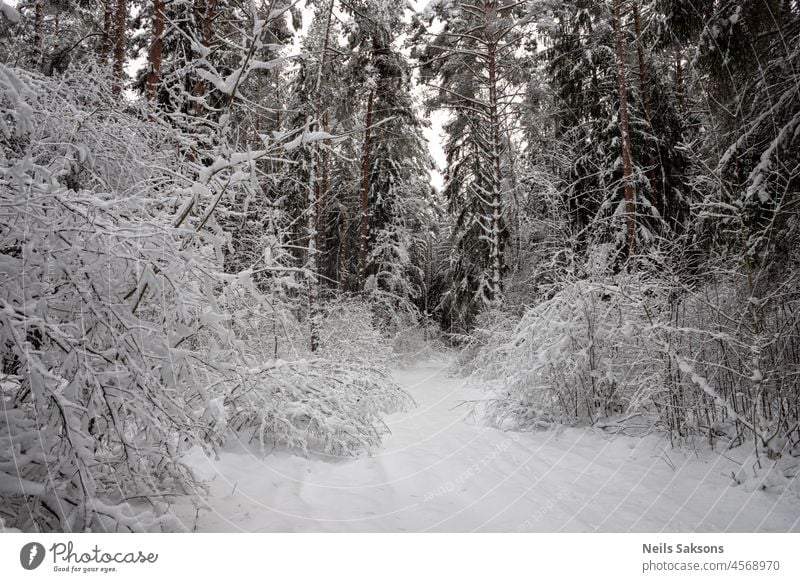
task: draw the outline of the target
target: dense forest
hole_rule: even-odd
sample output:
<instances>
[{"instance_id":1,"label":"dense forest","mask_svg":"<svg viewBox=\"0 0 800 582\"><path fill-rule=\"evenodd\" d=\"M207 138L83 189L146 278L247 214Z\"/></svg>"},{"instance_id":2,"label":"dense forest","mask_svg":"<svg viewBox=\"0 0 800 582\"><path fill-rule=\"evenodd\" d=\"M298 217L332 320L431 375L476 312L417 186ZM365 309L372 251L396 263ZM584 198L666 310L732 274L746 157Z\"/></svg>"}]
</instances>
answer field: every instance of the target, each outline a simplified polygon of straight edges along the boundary
<instances>
[{"instance_id":1,"label":"dense forest","mask_svg":"<svg viewBox=\"0 0 800 582\"><path fill-rule=\"evenodd\" d=\"M758 458L756 470L785 466L787 478L800 455L800 3L795 0L438 0L413 4L377 0L4 0L0 10L0 527L32 531L176 530L169 503L178 496L203 496L205 485L181 460L191 446L213 451L235 433L269 450L348 457L364 454L382 443L384 415L413 408L414 399L391 379L390 370L433 350L454 352L456 370L492 396L479 408L483 422L506 430L537 431L561 425L592 426L617 435L665 434L676 448L703 441L720 450L747 446ZM440 131L445 160L439 169L427 137Z\"/></svg>"}]
</instances>

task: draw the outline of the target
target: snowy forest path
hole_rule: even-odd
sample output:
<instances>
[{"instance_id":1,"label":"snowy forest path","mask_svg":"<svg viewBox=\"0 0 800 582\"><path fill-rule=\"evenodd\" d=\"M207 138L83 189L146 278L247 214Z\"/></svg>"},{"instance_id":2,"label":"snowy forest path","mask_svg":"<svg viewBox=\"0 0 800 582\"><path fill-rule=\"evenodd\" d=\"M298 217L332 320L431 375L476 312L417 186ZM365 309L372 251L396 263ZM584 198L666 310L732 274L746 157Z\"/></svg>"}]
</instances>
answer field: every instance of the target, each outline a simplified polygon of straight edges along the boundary
<instances>
[{"instance_id":1,"label":"snowy forest path","mask_svg":"<svg viewBox=\"0 0 800 582\"><path fill-rule=\"evenodd\" d=\"M448 375L449 362L440 357L394 372L395 380L413 395L418 407L387 417L388 434L381 449L355 459L304 458L277 451L264 457L241 443L226 448L215 461L195 452L190 462L202 476L212 480L208 506L199 512L197 531L546 531L800 531L800 504L787 493L782 495L732 486L731 472L740 470L738 463L718 455L699 455L671 448L660 438L609 437L598 430L568 429L530 433L505 432L488 426L472 415L469 402L486 398L486 393L466 386L465 380ZM194 511L186 507L177 511L190 530L194 527Z\"/></svg>"}]
</instances>

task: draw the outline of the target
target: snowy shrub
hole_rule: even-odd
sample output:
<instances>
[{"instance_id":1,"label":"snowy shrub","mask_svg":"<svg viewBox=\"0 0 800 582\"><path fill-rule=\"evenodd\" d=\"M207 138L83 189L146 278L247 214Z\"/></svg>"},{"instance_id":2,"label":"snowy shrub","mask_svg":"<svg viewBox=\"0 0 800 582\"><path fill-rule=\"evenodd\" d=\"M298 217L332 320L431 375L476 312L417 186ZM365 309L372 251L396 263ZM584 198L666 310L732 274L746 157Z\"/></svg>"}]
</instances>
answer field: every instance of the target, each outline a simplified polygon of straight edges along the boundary
<instances>
[{"instance_id":1,"label":"snowy shrub","mask_svg":"<svg viewBox=\"0 0 800 582\"><path fill-rule=\"evenodd\" d=\"M388 341L371 326L369 308L357 301L330 302L324 305L319 317L320 349L314 353L307 351L307 328L277 302L270 302L245 280L237 277L226 292L227 304L235 315L231 319L233 332L244 329L237 337L249 337L251 341L236 340L235 348L221 354L223 363L216 364L228 379L211 390L215 402L220 402L230 428L244 438L257 440L263 448L282 446L306 455L313 452L339 456L349 456L379 444L383 433L382 415L407 409L414 401L389 378L388 365L392 356ZM264 342L252 341L259 328L266 338ZM272 305L270 311L254 307L265 303ZM273 351L273 341L282 347Z\"/></svg>"},{"instance_id":2,"label":"snowy shrub","mask_svg":"<svg viewBox=\"0 0 800 582\"><path fill-rule=\"evenodd\" d=\"M392 359L391 345L388 340L372 323L373 315L368 304L358 300L343 299L330 301L323 304L320 319L320 355L336 361L371 362L377 366L384 366L390 363Z\"/></svg>"},{"instance_id":3,"label":"snowy shrub","mask_svg":"<svg viewBox=\"0 0 800 582\"><path fill-rule=\"evenodd\" d=\"M491 423L524 429L543 428L555 423L592 423L614 431L662 430L678 440L701 436L733 446L750 441L756 452L772 460L796 451L800 442L798 396L800 321L800 301L796 271L768 283L756 298L752 281L721 270L696 290L681 287L676 281L661 277L621 274L603 283L587 279L566 283L552 298L528 310L512 331L500 320L474 334L482 341L475 357L466 367L474 383L492 389L495 395L488 410Z\"/></svg>"},{"instance_id":4,"label":"snowy shrub","mask_svg":"<svg viewBox=\"0 0 800 582\"><path fill-rule=\"evenodd\" d=\"M481 355L492 351L508 341L518 322L510 313L497 309L492 309L479 314L476 319L476 326L467 334L451 336L451 341L457 342L460 347L453 365L453 372L457 374L467 376L478 371L482 364Z\"/></svg>"},{"instance_id":5,"label":"snowy shrub","mask_svg":"<svg viewBox=\"0 0 800 582\"><path fill-rule=\"evenodd\" d=\"M660 383L659 374L663 368L659 354L648 345L642 332L648 324L648 313L658 302L659 288L643 279L619 277L610 283L579 280L565 286L552 298L529 310L513 331L505 327L501 334L483 347L472 364L474 382L490 386L499 393L489 411L491 421L499 425L509 422L520 428L531 428L552 423L589 423L636 409L642 403L643 395Z\"/></svg>"},{"instance_id":6,"label":"snowy shrub","mask_svg":"<svg viewBox=\"0 0 800 582\"><path fill-rule=\"evenodd\" d=\"M443 340L440 328L429 321L411 322L403 329L399 330L391 339L391 344L395 359L400 365L407 365L428 358L432 355L445 353L448 348Z\"/></svg>"},{"instance_id":7,"label":"snowy shrub","mask_svg":"<svg viewBox=\"0 0 800 582\"><path fill-rule=\"evenodd\" d=\"M159 190L172 155L159 144L170 142L157 125L142 122L113 110L94 83L72 77L55 82L0 66L0 266L5 282L0 293L0 348L3 368L0 425L0 510L7 525L27 530L147 530L175 525L165 511L166 495L193 493L197 488L191 473L176 459L185 439L198 440L214 432L200 417L206 404L198 355L185 341L215 317L203 300L210 265L207 252L191 252L172 227Z\"/></svg>"},{"instance_id":8,"label":"snowy shrub","mask_svg":"<svg viewBox=\"0 0 800 582\"><path fill-rule=\"evenodd\" d=\"M230 426L243 436L258 440L263 448L267 446L284 446L307 454L312 451L334 456L350 456L380 443L384 426L380 416L406 409L412 400L401 388L394 385L386 374L369 365L340 364L329 360L315 360L288 362L278 360L250 371L248 379L243 381L225 395L225 404L229 411Z\"/></svg>"},{"instance_id":9,"label":"snowy shrub","mask_svg":"<svg viewBox=\"0 0 800 582\"><path fill-rule=\"evenodd\" d=\"M800 272L792 268L774 279L767 271L751 277L722 271L697 292L688 293L673 308L673 325L665 326L666 349L673 364L670 403L663 403L665 411L669 410L669 428L678 435L694 432L707 435L710 441L721 439L733 445L751 441L756 451L774 459L792 452L800 445L798 397L800 388Z\"/></svg>"}]
</instances>

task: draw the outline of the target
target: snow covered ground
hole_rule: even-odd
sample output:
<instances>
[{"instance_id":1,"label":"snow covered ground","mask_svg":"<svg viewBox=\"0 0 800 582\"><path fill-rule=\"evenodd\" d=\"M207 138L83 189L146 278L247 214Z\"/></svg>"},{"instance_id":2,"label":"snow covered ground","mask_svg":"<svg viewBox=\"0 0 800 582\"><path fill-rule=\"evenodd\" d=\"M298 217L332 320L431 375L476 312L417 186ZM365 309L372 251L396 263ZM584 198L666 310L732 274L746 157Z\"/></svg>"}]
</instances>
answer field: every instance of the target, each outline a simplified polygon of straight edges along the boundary
<instances>
[{"instance_id":1,"label":"snow covered ground","mask_svg":"<svg viewBox=\"0 0 800 582\"><path fill-rule=\"evenodd\" d=\"M448 377L446 360L435 359L395 373L395 379L411 392L419 406L409 412L390 416L386 421L392 433L385 438L384 447L360 458L345 460L307 459L279 452L264 456L242 442L229 445L215 461L195 449L188 458L199 474L212 480L208 507L200 510L196 531L218 532L237 531L259 532L428 531L516 531L715 532L800 531L800 502L793 487L781 493L734 485L731 474L741 470L734 450L725 457L711 453L673 450L660 438L612 438L595 430L571 429L525 434L498 431L469 416L469 408L458 403L485 397L483 393L465 387L463 379ZM195 509L187 504L177 508L178 515L190 530L195 526Z\"/></svg>"}]
</instances>

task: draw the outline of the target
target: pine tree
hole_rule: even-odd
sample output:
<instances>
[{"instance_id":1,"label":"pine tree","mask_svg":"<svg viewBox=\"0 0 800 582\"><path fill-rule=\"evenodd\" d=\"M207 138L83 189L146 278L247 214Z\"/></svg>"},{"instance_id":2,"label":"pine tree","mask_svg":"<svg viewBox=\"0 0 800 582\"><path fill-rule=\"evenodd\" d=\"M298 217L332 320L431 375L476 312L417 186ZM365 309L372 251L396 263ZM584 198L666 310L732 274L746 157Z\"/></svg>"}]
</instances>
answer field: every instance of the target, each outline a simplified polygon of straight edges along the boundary
<instances>
[{"instance_id":1,"label":"pine tree","mask_svg":"<svg viewBox=\"0 0 800 582\"><path fill-rule=\"evenodd\" d=\"M636 35L636 13L640 20L659 16L651 10L638 12L623 10L623 4L606 5L577 0L550 6L539 29L547 46L544 56L556 105L555 135L570 151L568 158L561 158L559 171L567 183L567 202L579 249L592 259L593 268L618 269L629 255L636 253L646 262L654 261L651 250L670 245L685 227L688 203L684 128L680 120L677 101L669 89L663 61L651 58L645 67L645 60L658 40L652 36ZM636 67L631 66L632 56L627 48L636 45ZM638 83L629 81L638 72Z\"/></svg>"},{"instance_id":2,"label":"pine tree","mask_svg":"<svg viewBox=\"0 0 800 582\"><path fill-rule=\"evenodd\" d=\"M513 54L522 42L521 26L525 21L518 2L486 0L474 4L455 0L430 4L425 16L429 25L437 17L444 23L441 31L430 35L420 22L418 57L421 63L423 81L437 93L428 105L449 109L452 118L445 128L448 134L446 195L456 220L453 234L456 238L453 260L451 303L458 313L462 325L470 326L471 318L483 308L500 305L503 296L504 248L507 232L504 216L504 201L508 186L502 171L507 142L504 132L518 66Z\"/></svg>"},{"instance_id":3,"label":"pine tree","mask_svg":"<svg viewBox=\"0 0 800 582\"><path fill-rule=\"evenodd\" d=\"M429 171L432 165L421 131L422 127L411 96L411 74L409 64L394 43L404 24L396 8L383 0L366 0L352 5L353 20L349 30L349 46L353 53L349 67L351 84L366 97L364 147L362 161L359 206L358 287L382 312L381 317L385 322L392 312L412 309L420 294L422 257L418 256L420 237L429 226Z\"/></svg>"},{"instance_id":4,"label":"pine tree","mask_svg":"<svg viewBox=\"0 0 800 582\"><path fill-rule=\"evenodd\" d=\"M60 0L25 0L17 3L15 11L19 16L18 22L11 22L5 18L0 18L0 59L5 62L28 66L47 75L62 73L71 65L94 65L96 61L95 55L102 43L99 23L102 17L94 0L79 0L71 2Z\"/></svg>"}]
</instances>

